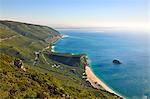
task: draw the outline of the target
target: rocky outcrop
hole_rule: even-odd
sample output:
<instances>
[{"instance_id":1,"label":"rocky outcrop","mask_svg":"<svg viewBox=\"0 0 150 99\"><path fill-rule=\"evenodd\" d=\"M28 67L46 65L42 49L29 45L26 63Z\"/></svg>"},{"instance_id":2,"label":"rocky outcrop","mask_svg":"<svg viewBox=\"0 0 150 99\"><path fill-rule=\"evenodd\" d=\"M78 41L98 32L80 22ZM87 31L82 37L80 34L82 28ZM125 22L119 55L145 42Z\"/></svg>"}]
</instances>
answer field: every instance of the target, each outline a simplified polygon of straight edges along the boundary
<instances>
[{"instance_id":1,"label":"rocky outcrop","mask_svg":"<svg viewBox=\"0 0 150 99\"><path fill-rule=\"evenodd\" d=\"M118 60L115 59L111 62L113 62L113 64L123 64Z\"/></svg>"},{"instance_id":2,"label":"rocky outcrop","mask_svg":"<svg viewBox=\"0 0 150 99\"><path fill-rule=\"evenodd\" d=\"M18 67L19 68L21 68L22 64L23 66L22 60L16 59L14 61L14 65Z\"/></svg>"},{"instance_id":3,"label":"rocky outcrop","mask_svg":"<svg viewBox=\"0 0 150 99\"><path fill-rule=\"evenodd\" d=\"M15 59L14 61L14 65L18 67L19 68L20 68L24 71L26 71L26 69L23 65L23 64L22 60L18 59Z\"/></svg>"}]
</instances>

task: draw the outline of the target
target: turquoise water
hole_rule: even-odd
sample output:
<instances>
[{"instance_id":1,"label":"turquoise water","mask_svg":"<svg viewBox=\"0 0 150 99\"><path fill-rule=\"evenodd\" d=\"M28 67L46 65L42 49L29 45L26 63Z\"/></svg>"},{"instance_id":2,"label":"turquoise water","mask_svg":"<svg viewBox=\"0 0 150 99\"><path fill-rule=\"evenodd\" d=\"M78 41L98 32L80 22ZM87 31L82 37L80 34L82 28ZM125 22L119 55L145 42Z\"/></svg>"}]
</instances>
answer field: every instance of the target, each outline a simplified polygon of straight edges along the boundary
<instances>
[{"instance_id":1,"label":"turquoise water","mask_svg":"<svg viewBox=\"0 0 150 99\"><path fill-rule=\"evenodd\" d=\"M150 60L149 62L150 56L150 47L148 37L149 36L144 33L140 34L127 32L99 32L89 31L69 30L62 30L61 33L65 35L66 36L55 44L55 51L65 52L76 53L86 53L88 56L91 62L91 67L96 76L100 78L109 86L115 91L129 98L138 99L144 99L149 97L150 95ZM114 65L112 62L113 59L118 59L123 63L119 65Z\"/></svg>"}]
</instances>

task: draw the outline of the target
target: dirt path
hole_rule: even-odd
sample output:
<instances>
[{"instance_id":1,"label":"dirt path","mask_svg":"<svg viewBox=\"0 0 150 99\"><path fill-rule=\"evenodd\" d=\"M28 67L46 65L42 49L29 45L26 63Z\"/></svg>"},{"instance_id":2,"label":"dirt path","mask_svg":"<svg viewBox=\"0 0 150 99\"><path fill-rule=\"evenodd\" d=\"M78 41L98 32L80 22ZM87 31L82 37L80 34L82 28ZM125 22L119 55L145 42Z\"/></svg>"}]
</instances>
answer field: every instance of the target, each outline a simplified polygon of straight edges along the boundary
<instances>
[{"instance_id":1,"label":"dirt path","mask_svg":"<svg viewBox=\"0 0 150 99\"><path fill-rule=\"evenodd\" d=\"M47 64L49 65L49 63L43 53L45 51L49 49L51 47L49 46L48 46L44 48L43 49L36 52L34 52L35 56L34 60L33 65L36 65L39 60L39 59L40 54L46 63Z\"/></svg>"},{"instance_id":2,"label":"dirt path","mask_svg":"<svg viewBox=\"0 0 150 99\"><path fill-rule=\"evenodd\" d=\"M33 65L36 65L39 60L39 56L41 55L45 62L45 63L49 65L50 64L44 55L43 52L48 50L52 47L49 45L47 47L43 48L43 49L36 52L34 52L35 56L34 60ZM57 41L60 37L55 37L57 38L54 38L50 41L49 42L53 43ZM30 43L33 44L35 42Z\"/></svg>"},{"instance_id":3,"label":"dirt path","mask_svg":"<svg viewBox=\"0 0 150 99\"><path fill-rule=\"evenodd\" d=\"M0 37L0 42L7 40L9 40L18 36L15 35L13 36L1 39Z\"/></svg>"},{"instance_id":4,"label":"dirt path","mask_svg":"<svg viewBox=\"0 0 150 99\"><path fill-rule=\"evenodd\" d=\"M49 63L45 57L43 53L42 52L42 56L46 63L49 65Z\"/></svg>"}]
</instances>

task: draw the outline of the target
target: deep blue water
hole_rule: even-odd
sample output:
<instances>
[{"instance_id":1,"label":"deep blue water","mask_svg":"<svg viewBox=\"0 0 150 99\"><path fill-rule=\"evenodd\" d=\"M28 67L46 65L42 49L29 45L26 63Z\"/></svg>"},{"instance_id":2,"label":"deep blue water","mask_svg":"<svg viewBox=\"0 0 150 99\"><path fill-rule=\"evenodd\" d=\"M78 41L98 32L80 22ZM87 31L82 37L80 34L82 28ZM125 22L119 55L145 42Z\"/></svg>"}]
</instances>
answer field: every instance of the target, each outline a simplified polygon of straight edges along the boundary
<instances>
[{"instance_id":1,"label":"deep blue water","mask_svg":"<svg viewBox=\"0 0 150 99\"><path fill-rule=\"evenodd\" d=\"M150 96L150 46L149 42L148 37L145 33L141 34L126 32L128 33L122 32L97 32L87 31L67 30L59 31L63 34L67 36L66 37L62 39L55 44L55 51L63 52L78 53L86 53L88 56L91 62L91 67L94 73L100 78L109 86L115 91L127 97L131 98L140 99L145 98ZM113 59L118 59L123 63L119 65L114 65L112 62Z\"/></svg>"}]
</instances>

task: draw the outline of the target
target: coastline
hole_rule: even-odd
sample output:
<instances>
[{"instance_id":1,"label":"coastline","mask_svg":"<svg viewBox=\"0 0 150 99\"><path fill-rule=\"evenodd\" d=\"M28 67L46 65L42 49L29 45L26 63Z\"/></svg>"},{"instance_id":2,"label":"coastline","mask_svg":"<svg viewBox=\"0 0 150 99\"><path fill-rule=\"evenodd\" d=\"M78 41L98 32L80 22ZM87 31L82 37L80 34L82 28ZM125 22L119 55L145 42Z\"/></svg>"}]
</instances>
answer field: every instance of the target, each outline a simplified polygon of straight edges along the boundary
<instances>
[{"instance_id":1,"label":"coastline","mask_svg":"<svg viewBox=\"0 0 150 99\"><path fill-rule=\"evenodd\" d=\"M88 57L87 60L87 65L85 67L85 74L87 75L87 79L94 88L100 89L100 85L103 89L104 90L108 92L116 95L122 99L123 98L124 99L126 98L122 96L114 91L108 86L99 78L94 74L90 67ZM63 38L67 37L69 36L66 36L62 35L61 38L57 39L53 44L51 47L51 51L54 52L55 52L54 48L55 50L55 44L54 46L55 43Z\"/></svg>"},{"instance_id":2,"label":"coastline","mask_svg":"<svg viewBox=\"0 0 150 99\"><path fill-rule=\"evenodd\" d=\"M51 47L51 52L55 52L54 48L56 47L53 45Z\"/></svg>"},{"instance_id":3,"label":"coastline","mask_svg":"<svg viewBox=\"0 0 150 99\"><path fill-rule=\"evenodd\" d=\"M126 98L122 96L114 91L109 87L100 79L94 74L90 67L91 66L86 65L85 68L85 72L87 76L88 81L89 81L94 88L100 89L99 86L100 86L105 90L111 93L115 94L120 97L122 98Z\"/></svg>"},{"instance_id":4,"label":"coastline","mask_svg":"<svg viewBox=\"0 0 150 99\"><path fill-rule=\"evenodd\" d=\"M58 39L52 43L51 50L51 52L57 52L53 49L55 49L55 43L62 39L63 38L70 37L67 35L62 35L61 33L60 39L58 36Z\"/></svg>"}]
</instances>

